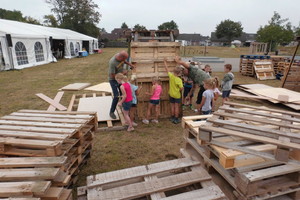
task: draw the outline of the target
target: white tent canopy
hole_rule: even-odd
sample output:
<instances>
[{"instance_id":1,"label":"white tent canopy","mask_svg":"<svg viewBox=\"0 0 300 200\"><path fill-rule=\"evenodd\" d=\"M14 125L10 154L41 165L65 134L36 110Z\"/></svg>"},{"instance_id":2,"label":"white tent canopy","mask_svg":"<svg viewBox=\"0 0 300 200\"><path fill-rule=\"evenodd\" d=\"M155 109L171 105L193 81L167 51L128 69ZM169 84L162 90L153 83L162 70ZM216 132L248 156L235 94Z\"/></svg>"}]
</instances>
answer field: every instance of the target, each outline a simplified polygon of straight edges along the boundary
<instances>
[{"instance_id":1,"label":"white tent canopy","mask_svg":"<svg viewBox=\"0 0 300 200\"><path fill-rule=\"evenodd\" d=\"M63 45L64 58L69 58L76 57L80 51L84 48L91 54L94 49L98 49L98 39L73 31L66 29L48 27L13 21L0 19L0 70L16 69L20 69L24 68L48 63L56 60L52 53L57 50L53 44L56 41ZM7 36L11 36L12 47L9 45Z\"/></svg>"}]
</instances>

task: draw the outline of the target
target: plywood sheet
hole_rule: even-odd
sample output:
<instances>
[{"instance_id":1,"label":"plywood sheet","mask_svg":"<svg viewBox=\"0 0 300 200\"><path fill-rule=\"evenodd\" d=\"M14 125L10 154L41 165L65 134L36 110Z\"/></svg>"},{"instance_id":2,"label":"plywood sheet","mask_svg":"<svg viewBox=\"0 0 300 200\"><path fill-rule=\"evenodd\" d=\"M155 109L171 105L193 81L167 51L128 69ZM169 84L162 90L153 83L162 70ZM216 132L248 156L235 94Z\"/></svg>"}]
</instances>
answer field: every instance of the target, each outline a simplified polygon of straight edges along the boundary
<instances>
[{"instance_id":1,"label":"plywood sheet","mask_svg":"<svg viewBox=\"0 0 300 200\"><path fill-rule=\"evenodd\" d=\"M288 102L293 102L300 101L300 93L296 92L283 88L265 88L261 89L257 89L251 90L258 94L264 96L277 100L281 100L278 97L278 95L286 95L290 98L288 98Z\"/></svg>"},{"instance_id":2,"label":"plywood sheet","mask_svg":"<svg viewBox=\"0 0 300 200\"><path fill-rule=\"evenodd\" d=\"M110 96L105 96L101 97L97 97L85 98L80 98L78 107L78 111L90 111L97 112L97 115L98 121L106 121L119 120L119 117L117 111L115 111L115 115L117 116L117 119L112 119L109 115L110 107L111 109L112 97Z\"/></svg>"},{"instance_id":3,"label":"plywood sheet","mask_svg":"<svg viewBox=\"0 0 300 200\"><path fill-rule=\"evenodd\" d=\"M105 92L112 93L112 90L109 82L105 82L92 86L89 87L84 89L84 90L95 91Z\"/></svg>"},{"instance_id":4,"label":"plywood sheet","mask_svg":"<svg viewBox=\"0 0 300 200\"><path fill-rule=\"evenodd\" d=\"M59 90L70 91L78 91L83 89L91 85L90 83L72 83L74 84L70 84L66 86L63 86L65 87L59 89Z\"/></svg>"}]
</instances>

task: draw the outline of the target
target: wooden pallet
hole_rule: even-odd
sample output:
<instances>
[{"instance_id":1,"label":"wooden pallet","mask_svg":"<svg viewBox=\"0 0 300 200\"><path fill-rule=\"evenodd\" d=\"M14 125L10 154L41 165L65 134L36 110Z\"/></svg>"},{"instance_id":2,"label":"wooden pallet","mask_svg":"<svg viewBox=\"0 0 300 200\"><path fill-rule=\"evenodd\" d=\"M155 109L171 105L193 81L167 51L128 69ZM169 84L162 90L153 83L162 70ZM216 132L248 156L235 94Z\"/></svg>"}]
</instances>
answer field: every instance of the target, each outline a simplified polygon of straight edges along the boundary
<instances>
[{"instance_id":1,"label":"wooden pallet","mask_svg":"<svg viewBox=\"0 0 300 200\"><path fill-rule=\"evenodd\" d=\"M280 132L286 133L280 129L283 122L291 121L292 117L285 116L287 115L292 116L297 122L298 113L295 113L264 108L251 107L238 104L230 103L231 107L223 107L216 113L212 117L207 119L207 124L199 124L199 131L197 131L197 125L192 126L188 122L184 124L185 130L185 137L187 142L185 150L191 156L200 160L208 167L209 171L213 170L216 171L235 189L237 198L245 200L268 199L275 197L286 199L298 199L300 194L300 166L298 161L292 160L288 162L284 162L276 160L276 152L272 154L276 150L276 145L267 143L268 139L263 142L242 137L242 132L246 132L253 134L258 138L262 135L265 137L271 137L276 138ZM239 131L240 135L227 134L223 132L213 131L213 134L207 137L202 135L203 130L208 131L207 125L213 129L220 126L222 123L222 129L229 130L233 132ZM235 115L250 113L254 114L258 116L245 118L228 116L227 113ZM298 150L290 154L295 160L299 158ZM287 137L298 137L294 129L293 134L289 133ZM260 121L251 120L260 115ZM300 142L296 138L292 138L293 142ZM266 123L266 117L272 123ZM235 126L237 124L243 125L239 127ZM279 151L280 157L282 152Z\"/></svg>"},{"instance_id":2,"label":"wooden pallet","mask_svg":"<svg viewBox=\"0 0 300 200\"><path fill-rule=\"evenodd\" d=\"M257 78L259 80L264 80L275 79L275 75L273 67L271 60L265 60L263 61L256 61L253 63L253 67Z\"/></svg>"},{"instance_id":3,"label":"wooden pallet","mask_svg":"<svg viewBox=\"0 0 300 200\"><path fill-rule=\"evenodd\" d=\"M216 200L227 199L223 193L211 180L211 178L205 170L199 165L199 161L194 161L187 158L172 160L153 164L125 169L113 172L105 173L87 177L87 186L85 187L78 188L78 199L86 199L90 200L103 199L134 199L143 197L147 197L149 199L161 199L168 200L191 199Z\"/></svg>"},{"instance_id":4,"label":"wooden pallet","mask_svg":"<svg viewBox=\"0 0 300 200\"><path fill-rule=\"evenodd\" d=\"M118 105L116 109L119 116L119 120L113 120L115 121L109 120L108 120L104 122L99 122L98 127L99 125L99 131L108 131L119 130L123 130L126 128L125 125L125 119L122 111L120 107L119 108ZM111 96L111 93L103 92L93 92L95 93L77 94L73 94L73 95L70 102L68 107L68 111L77 111L79 102L79 99L83 98L96 97L107 96Z\"/></svg>"},{"instance_id":5,"label":"wooden pallet","mask_svg":"<svg viewBox=\"0 0 300 200\"><path fill-rule=\"evenodd\" d=\"M98 125L96 114L89 112L44 111L34 110L22 110L0 118L0 144L1 148L0 153L0 184L5 185L9 185L13 189L0 192L0 197L36 197L42 200L54 199L61 200L68 200L72 199L71 191L63 188L68 187L76 181L76 176L80 169L79 168L81 164L86 162L92 148L92 142ZM22 192L22 188L28 192ZM27 182L26 186L21 185ZM46 187L41 187L40 184Z\"/></svg>"},{"instance_id":6,"label":"wooden pallet","mask_svg":"<svg viewBox=\"0 0 300 200\"><path fill-rule=\"evenodd\" d=\"M286 70L284 74L286 76L287 76L285 83L282 82L282 87L285 88L295 91L300 92L300 65L298 62L296 65L296 63L292 65L288 74L286 74ZM289 63L286 63L284 64L286 68L289 66ZM284 80L284 78L281 79Z\"/></svg>"}]
</instances>

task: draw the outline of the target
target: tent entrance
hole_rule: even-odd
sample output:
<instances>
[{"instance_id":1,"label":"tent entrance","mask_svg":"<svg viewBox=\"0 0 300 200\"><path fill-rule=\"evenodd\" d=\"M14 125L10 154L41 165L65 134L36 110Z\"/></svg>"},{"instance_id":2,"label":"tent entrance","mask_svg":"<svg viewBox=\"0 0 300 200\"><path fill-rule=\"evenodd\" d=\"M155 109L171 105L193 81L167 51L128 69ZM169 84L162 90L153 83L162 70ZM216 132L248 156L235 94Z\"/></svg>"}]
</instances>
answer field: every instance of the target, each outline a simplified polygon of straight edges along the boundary
<instances>
[{"instance_id":1,"label":"tent entrance","mask_svg":"<svg viewBox=\"0 0 300 200\"><path fill-rule=\"evenodd\" d=\"M87 52L90 52L89 49L90 51L89 46L89 41L83 41L82 46Z\"/></svg>"},{"instance_id":2,"label":"tent entrance","mask_svg":"<svg viewBox=\"0 0 300 200\"><path fill-rule=\"evenodd\" d=\"M3 70L5 66L4 58L3 53L1 42L0 43L0 70Z\"/></svg>"},{"instance_id":3,"label":"tent entrance","mask_svg":"<svg viewBox=\"0 0 300 200\"><path fill-rule=\"evenodd\" d=\"M59 59L64 58L65 52L65 40L59 40L53 39L52 43L51 48L53 55L56 59Z\"/></svg>"}]
</instances>

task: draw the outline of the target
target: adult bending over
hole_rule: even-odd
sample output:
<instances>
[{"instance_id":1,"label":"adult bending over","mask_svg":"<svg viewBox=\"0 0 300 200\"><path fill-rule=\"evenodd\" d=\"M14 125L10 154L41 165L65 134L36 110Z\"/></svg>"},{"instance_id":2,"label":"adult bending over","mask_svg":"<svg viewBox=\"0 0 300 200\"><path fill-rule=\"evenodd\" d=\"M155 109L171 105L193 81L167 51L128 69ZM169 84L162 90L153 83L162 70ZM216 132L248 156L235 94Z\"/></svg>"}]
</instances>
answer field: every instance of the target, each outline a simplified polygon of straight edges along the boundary
<instances>
[{"instance_id":1,"label":"adult bending over","mask_svg":"<svg viewBox=\"0 0 300 200\"><path fill-rule=\"evenodd\" d=\"M181 61L179 57L177 55L175 58L176 63L177 63L185 67L185 70L183 70L183 74L188 77L193 81L193 86L189 93L187 94L186 99L188 102L190 98L194 91L196 86L200 87L196 102L198 106L199 106L202 100L202 95L205 90L203 86L203 81L210 78L210 77L207 73L200 69L192 63L188 63Z\"/></svg>"},{"instance_id":2,"label":"adult bending over","mask_svg":"<svg viewBox=\"0 0 300 200\"><path fill-rule=\"evenodd\" d=\"M118 103L118 99L121 93L119 84L115 79L115 75L119 73L127 74L127 70L123 68L124 63L128 65L132 68L135 66L125 60L128 58L128 54L126 51L122 51L112 57L109 62L109 66L108 73L109 82L111 86L113 94L113 100L111 106L110 112L110 116L112 119L116 119L116 117L114 113L117 105Z\"/></svg>"}]
</instances>

